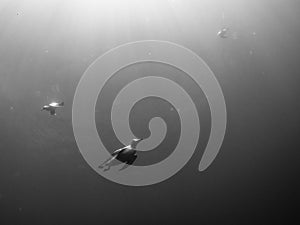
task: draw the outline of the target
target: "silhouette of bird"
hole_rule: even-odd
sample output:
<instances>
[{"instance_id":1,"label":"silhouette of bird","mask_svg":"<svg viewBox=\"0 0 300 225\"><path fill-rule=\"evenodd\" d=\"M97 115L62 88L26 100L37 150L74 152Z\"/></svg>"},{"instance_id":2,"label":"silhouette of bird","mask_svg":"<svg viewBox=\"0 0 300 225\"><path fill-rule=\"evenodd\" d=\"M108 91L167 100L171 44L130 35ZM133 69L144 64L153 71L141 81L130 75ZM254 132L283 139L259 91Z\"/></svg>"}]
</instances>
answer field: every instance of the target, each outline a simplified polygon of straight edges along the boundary
<instances>
[{"instance_id":1,"label":"silhouette of bird","mask_svg":"<svg viewBox=\"0 0 300 225\"><path fill-rule=\"evenodd\" d=\"M103 171L108 171L112 165L112 163L116 160L118 160L125 164L125 165L121 170L126 168L128 166L133 164L137 157L137 150L136 148L139 142L140 142L144 139L142 138L140 139L133 139L130 145L124 147L114 151L111 155L111 157L109 158L100 165L97 167L103 169L101 168L108 167Z\"/></svg>"},{"instance_id":2,"label":"silhouette of bird","mask_svg":"<svg viewBox=\"0 0 300 225\"><path fill-rule=\"evenodd\" d=\"M229 29L230 28L223 27L225 28L223 28L219 31L218 31L217 35L222 38L227 38L228 37L227 33Z\"/></svg>"},{"instance_id":3,"label":"silhouette of bird","mask_svg":"<svg viewBox=\"0 0 300 225\"><path fill-rule=\"evenodd\" d=\"M56 115L56 109L59 108L63 107L64 106L64 102L59 103L55 102L53 102L48 105L43 106L41 110L41 111L46 110L44 111L49 111L52 116Z\"/></svg>"}]
</instances>

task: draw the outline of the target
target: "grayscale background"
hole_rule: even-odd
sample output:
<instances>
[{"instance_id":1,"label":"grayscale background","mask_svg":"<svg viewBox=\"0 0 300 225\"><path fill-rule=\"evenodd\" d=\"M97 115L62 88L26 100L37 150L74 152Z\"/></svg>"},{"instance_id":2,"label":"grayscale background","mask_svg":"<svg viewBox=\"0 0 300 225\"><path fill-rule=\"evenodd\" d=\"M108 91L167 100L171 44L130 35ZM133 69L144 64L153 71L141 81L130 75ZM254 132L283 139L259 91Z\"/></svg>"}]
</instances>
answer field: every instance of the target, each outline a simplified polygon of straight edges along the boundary
<instances>
[{"instance_id":1,"label":"grayscale background","mask_svg":"<svg viewBox=\"0 0 300 225\"><path fill-rule=\"evenodd\" d=\"M298 202L299 188L299 157L300 111L299 96L300 72L300 2L295 0L230 0L226 1L208 0L158 0L130 1L32 0L0 0L0 225L23 224L185 224L192 220L200 224L269 224L276 221L284 224L294 216L294 204ZM227 108L227 130L221 150L211 166L203 172L198 171L199 162L209 135L210 113L205 95L194 87L190 89L201 103L198 109L201 126L200 147L187 164L178 174L161 183L144 187L129 187L110 182L93 171L85 161L78 150L72 130L72 101L78 83L85 70L94 60L107 51L121 44L146 39L166 40L185 46L199 55L208 65L214 73L223 90ZM40 111L41 106L53 100L63 100L66 106L57 112L57 117L50 117L48 113ZM151 113L151 106L165 106L165 102L146 98L133 111L133 116L137 113L137 122L142 123L144 117L138 118L140 108L149 108L147 118ZM131 75L130 70L135 70L135 76L142 69L145 73L158 72L159 64L152 68L147 64L128 67L118 73ZM153 153L147 162L138 161L139 164L147 164L165 158L176 141L165 143L166 152ZM114 148L120 146L108 129L102 136L107 146ZM97 129L104 127L106 122L99 113L102 109L99 98L96 107L96 119ZM178 137L177 124L171 121L177 118L176 111L165 115L173 127L174 137ZM229 38L221 39L216 34L224 26L229 27ZM133 130L147 136L147 131L133 122ZM119 83L117 73L107 85L116 88ZM181 73L174 68L165 66L170 73Z\"/></svg>"}]
</instances>

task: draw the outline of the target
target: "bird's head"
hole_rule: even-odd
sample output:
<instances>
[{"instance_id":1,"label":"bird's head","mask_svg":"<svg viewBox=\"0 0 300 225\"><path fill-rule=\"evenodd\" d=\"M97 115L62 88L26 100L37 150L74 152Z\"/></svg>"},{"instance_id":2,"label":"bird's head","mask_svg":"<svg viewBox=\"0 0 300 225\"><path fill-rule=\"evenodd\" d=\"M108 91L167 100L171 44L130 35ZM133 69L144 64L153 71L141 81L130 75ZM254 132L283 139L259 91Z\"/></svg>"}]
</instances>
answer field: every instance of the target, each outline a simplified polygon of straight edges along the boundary
<instances>
[{"instance_id":1,"label":"bird's head","mask_svg":"<svg viewBox=\"0 0 300 225\"><path fill-rule=\"evenodd\" d=\"M136 148L137 144L143 140L143 138L138 139L140 138L136 138L132 140L131 145L132 148Z\"/></svg>"}]
</instances>

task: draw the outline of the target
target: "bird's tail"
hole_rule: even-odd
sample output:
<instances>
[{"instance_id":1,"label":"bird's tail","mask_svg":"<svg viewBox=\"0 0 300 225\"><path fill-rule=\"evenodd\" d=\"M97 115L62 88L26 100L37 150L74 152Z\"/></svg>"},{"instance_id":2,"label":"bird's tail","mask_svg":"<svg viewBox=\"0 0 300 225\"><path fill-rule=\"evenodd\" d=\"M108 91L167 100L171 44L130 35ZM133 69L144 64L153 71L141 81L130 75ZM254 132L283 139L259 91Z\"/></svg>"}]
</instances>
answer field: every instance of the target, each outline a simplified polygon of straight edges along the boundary
<instances>
[{"instance_id":1,"label":"bird's tail","mask_svg":"<svg viewBox=\"0 0 300 225\"><path fill-rule=\"evenodd\" d=\"M64 106L64 102L62 102L58 105L60 106Z\"/></svg>"}]
</instances>

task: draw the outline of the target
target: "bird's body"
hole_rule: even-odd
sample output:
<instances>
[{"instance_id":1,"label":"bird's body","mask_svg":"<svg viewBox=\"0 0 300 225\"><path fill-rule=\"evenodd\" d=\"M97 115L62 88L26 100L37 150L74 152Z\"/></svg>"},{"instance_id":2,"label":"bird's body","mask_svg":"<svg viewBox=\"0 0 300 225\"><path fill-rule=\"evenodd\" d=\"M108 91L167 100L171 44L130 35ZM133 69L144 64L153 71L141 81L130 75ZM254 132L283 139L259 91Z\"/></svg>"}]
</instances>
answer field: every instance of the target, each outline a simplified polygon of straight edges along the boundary
<instances>
[{"instance_id":1,"label":"bird's body","mask_svg":"<svg viewBox=\"0 0 300 225\"><path fill-rule=\"evenodd\" d=\"M219 32L218 30L217 36L218 36L222 38L227 38L228 37L227 33L229 29L230 28L222 28Z\"/></svg>"},{"instance_id":2,"label":"bird's body","mask_svg":"<svg viewBox=\"0 0 300 225\"><path fill-rule=\"evenodd\" d=\"M112 153L112 156L116 156L116 160L117 159L120 161L124 161L130 157L134 156L135 154L136 156L136 150L131 148L130 144L129 146L127 146L116 151Z\"/></svg>"},{"instance_id":3,"label":"bird's body","mask_svg":"<svg viewBox=\"0 0 300 225\"><path fill-rule=\"evenodd\" d=\"M111 163L116 159L119 161L128 165L130 165L136 160L137 156L137 152L136 147L139 142L143 140L144 139L133 139L130 145L124 147L114 151L111 155L111 157L99 166L99 168L103 168L107 166L109 168L105 169L105 171L109 170L111 166Z\"/></svg>"},{"instance_id":4,"label":"bird's body","mask_svg":"<svg viewBox=\"0 0 300 225\"><path fill-rule=\"evenodd\" d=\"M46 110L44 111L49 111L50 113L50 115L56 115L56 109L59 108L63 107L64 106L64 102L59 103L55 102L53 102L49 104L42 107L41 111Z\"/></svg>"},{"instance_id":5,"label":"bird's body","mask_svg":"<svg viewBox=\"0 0 300 225\"><path fill-rule=\"evenodd\" d=\"M64 102L59 103L55 102L53 102L48 105L55 108L59 108L64 106Z\"/></svg>"}]
</instances>

